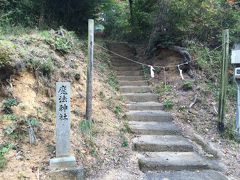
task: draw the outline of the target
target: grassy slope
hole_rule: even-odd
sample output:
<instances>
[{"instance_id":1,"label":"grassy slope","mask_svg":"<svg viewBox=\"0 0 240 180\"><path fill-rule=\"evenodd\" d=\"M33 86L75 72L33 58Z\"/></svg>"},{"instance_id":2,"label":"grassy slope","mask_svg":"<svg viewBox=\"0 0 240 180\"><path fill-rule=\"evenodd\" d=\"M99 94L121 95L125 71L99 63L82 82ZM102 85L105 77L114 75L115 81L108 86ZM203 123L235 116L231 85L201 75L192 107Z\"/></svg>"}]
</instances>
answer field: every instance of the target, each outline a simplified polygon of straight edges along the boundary
<instances>
[{"instance_id":1,"label":"grassy slope","mask_svg":"<svg viewBox=\"0 0 240 180\"><path fill-rule=\"evenodd\" d=\"M86 92L86 57L84 52L86 52L86 44L72 33L62 30L65 37L57 35L60 32L50 31L32 31L15 35L3 35L0 39L0 48L6 51L2 58L3 66L0 73L0 78L5 79L3 72L4 68L15 70L11 73L10 79L1 84L1 92L0 101L9 103L10 98L14 98L20 103L16 106L12 107L13 113L7 116L2 110L0 113L0 137L1 153L0 164L2 163L0 175L3 179L13 179L22 178L37 179L39 176L44 179L48 170L49 159L54 157L55 145L54 135L55 121L55 81L70 81L72 86L72 99L71 103L72 117L72 135L71 139L72 147L72 152L76 157L79 164L83 163L88 173L95 174L101 169L109 169L117 164L121 163L121 159L116 160L120 153L124 158L130 148L121 146L128 140L124 126L124 122L120 118L123 114L122 102L115 91L116 86L116 82L112 82L114 78L107 78L109 70L109 56L97 48L95 55L94 86L93 104L94 108L93 116L94 122L90 129L82 123L84 118L85 110ZM29 145L28 128L27 120L36 119L35 130L37 142L35 145ZM8 60L3 62L4 58Z\"/></svg>"}]
</instances>

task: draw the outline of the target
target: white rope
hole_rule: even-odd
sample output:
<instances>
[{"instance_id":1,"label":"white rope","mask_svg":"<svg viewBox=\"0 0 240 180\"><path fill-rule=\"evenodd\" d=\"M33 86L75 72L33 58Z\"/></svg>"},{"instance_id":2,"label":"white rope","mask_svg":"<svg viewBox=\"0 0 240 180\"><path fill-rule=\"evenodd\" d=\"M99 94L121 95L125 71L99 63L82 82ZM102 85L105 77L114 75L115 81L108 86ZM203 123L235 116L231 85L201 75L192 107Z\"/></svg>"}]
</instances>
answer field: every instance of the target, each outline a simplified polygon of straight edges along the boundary
<instances>
[{"instance_id":1,"label":"white rope","mask_svg":"<svg viewBox=\"0 0 240 180\"><path fill-rule=\"evenodd\" d=\"M154 78L155 76L154 72L155 68L154 70L153 66L149 65L150 69L150 72L151 78Z\"/></svg>"},{"instance_id":2,"label":"white rope","mask_svg":"<svg viewBox=\"0 0 240 180\"><path fill-rule=\"evenodd\" d=\"M179 65L178 64L178 69L180 73L180 75L183 81L184 79L183 72Z\"/></svg>"},{"instance_id":3,"label":"white rope","mask_svg":"<svg viewBox=\"0 0 240 180\"><path fill-rule=\"evenodd\" d=\"M156 66L156 65L154 66L139 62L134 60L121 55L106 48L102 46L97 44L96 42L95 45L103 49L104 50L109 52L113 54L122 58L140 65L149 67L152 66L152 67L164 69L164 72L166 68L180 67L180 66L189 64L191 62L197 61L197 60L201 58L202 57L199 57L195 59L193 59L189 61L175 65L171 66ZM223 44L219 46L208 52L210 53L222 47L223 45Z\"/></svg>"},{"instance_id":4,"label":"white rope","mask_svg":"<svg viewBox=\"0 0 240 180\"><path fill-rule=\"evenodd\" d=\"M123 56L106 48L95 43L95 45L113 54L120 57L132 62L145 66L149 66L149 65L142 63L139 62L131 59Z\"/></svg>"}]
</instances>

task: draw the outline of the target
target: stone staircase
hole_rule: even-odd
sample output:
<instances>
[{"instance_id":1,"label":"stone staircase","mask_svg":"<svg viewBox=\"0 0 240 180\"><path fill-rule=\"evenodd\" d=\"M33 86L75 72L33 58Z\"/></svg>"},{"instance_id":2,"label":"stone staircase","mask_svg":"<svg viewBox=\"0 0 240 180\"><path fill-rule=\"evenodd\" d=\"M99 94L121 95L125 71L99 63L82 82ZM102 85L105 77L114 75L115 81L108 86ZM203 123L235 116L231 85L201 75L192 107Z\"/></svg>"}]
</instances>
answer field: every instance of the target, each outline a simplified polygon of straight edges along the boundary
<instances>
[{"instance_id":1,"label":"stone staircase","mask_svg":"<svg viewBox=\"0 0 240 180\"><path fill-rule=\"evenodd\" d=\"M216 170L217 168L208 160L201 156L196 152L193 144L187 139L182 136L180 131L177 126L173 123L173 119L170 113L163 111L162 104L158 101L158 96L154 94L143 77L143 73L141 70L141 66L129 61L127 61L116 56L112 56L112 64L118 78L120 86L120 91L125 98L128 110L127 114L131 131L137 136L132 140L133 150L139 152L139 169L145 173L145 179L150 180L226 180L226 177ZM111 50L128 57L132 55L127 45L119 43L111 45Z\"/></svg>"}]
</instances>

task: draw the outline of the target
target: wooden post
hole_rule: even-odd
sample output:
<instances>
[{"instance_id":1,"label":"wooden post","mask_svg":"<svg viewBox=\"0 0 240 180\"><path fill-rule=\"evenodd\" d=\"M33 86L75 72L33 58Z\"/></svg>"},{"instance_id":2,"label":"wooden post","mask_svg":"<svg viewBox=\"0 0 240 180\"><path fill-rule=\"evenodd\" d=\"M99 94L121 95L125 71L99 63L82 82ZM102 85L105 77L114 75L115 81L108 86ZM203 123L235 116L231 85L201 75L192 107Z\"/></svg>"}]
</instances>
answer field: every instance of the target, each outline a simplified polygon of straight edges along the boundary
<instances>
[{"instance_id":1,"label":"wooden post","mask_svg":"<svg viewBox=\"0 0 240 180\"><path fill-rule=\"evenodd\" d=\"M93 19L89 19L88 22L88 61L87 78L87 90L86 95L87 93L86 112L86 118L87 120L91 120L92 114L92 98L93 80L93 68L94 46L94 21Z\"/></svg>"},{"instance_id":2,"label":"wooden post","mask_svg":"<svg viewBox=\"0 0 240 180\"><path fill-rule=\"evenodd\" d=\"M221 73L221 81L220 88L219 101L218 118L218 127L220 132L222 132L224 131L224 127L225 109L226 96L227 84L227 80L228 74L227 69L228 71L229 52L229 29L227 29L223 31L223 57Z\"/></svg>"}]
</instances>

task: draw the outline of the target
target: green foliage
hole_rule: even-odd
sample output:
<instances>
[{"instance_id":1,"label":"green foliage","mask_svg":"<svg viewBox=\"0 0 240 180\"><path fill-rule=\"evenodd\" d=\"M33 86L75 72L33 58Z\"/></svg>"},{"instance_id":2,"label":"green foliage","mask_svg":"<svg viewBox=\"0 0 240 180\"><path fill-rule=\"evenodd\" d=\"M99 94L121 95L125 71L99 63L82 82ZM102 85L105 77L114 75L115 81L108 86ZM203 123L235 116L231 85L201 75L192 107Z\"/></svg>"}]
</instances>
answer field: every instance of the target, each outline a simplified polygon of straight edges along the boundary
<instances>
[{"instance_id":1,"label":"green foliage","mask_svg":"<svg viewBox=\"0 0 240 180\"><path fill-rule=\"evenodd\" d=\"M57 27L60 25L64 25L64 26L74 30L83 31L87 29L87 18L93 18L96 13L98 12L97 5L103 1L93 0L80 0L82 1L74 0L67 0L69 1L61 0L62 1L54 0L41 0L43 1L35 0L0 0L0 30L1 27L7 31L9 26L13 26L34 27L38 26L42 27L46 26Z\"/></svg>"},{"instance_id":2,"label":"green foliage","mask_svg":"<svg viewBox=\"0 0 240 180\"><path fill-rule=\"evenodd\" d=\"M4 114L2 118L6 120L16 121L17 120L17 116L13 114L5 114L5 116Z\"/></svg>"},{"instance_id":3,"label":"green foliage","mask_svg":"<svg viewBox=\"0 0 240 180\"><path fill-rule=\"evenodd\" d=\"M108 84L115 90L119 90L119 86L116 75L115 75L113 71L112 71L108 74L107 78Z\"/></svg>"},{"instance_id":4,"label":"green foliage","mask_svg":"<svg viewBox=\"0 0 240 180\"><path fill-rule=\"evenodd\" d=\"M218 1L206 0L201 1L197 0L190 1L186 0L178 1L180 0L165 1L167 0L159 0L159 9L166 9L163 11L159 11L156 21L157 26L155 26L161 30L156 37L161 44L164 45L169 46L169 42L172 42L172 44L182 44L182 40L193 40L201 42L207 45L213 45L220 44L222 40L218 37L221 35L223 29L228 28L232 29L234 31L235 37L239 39L239 31L237 34L236 29L240 30L239 29L240 25L239 26L240 16L239 11L231 7L227 2L222 0Z\"/></svg>"},{"instance_id":5,"label":"green foliage","mask_svg":"<svg viewBox=\"0 0 240 180\"><path fill-rule=\"evenodd\" d=\"M128 7L128 3L127 1L117 2L119 1L109 0L105 2L107 3L103 3L100 8L104 13L104 18L105 16L106 21L102 22L106 29L105 31L106 35L114 39L118 39L127 38L129 37L129 33L131 32L131 28L129 20L130 13Z\"/></svg>"},{"instance_id":6,"label":"green foliage","mask_svg":"<svg viewBox=\"0 0 240 180\"><path fill-rule=\"evenodd\" d=\"M172 86L167 84L168 85L164 85L164 92L168 92L172 91Z\"/></svg>"},{"instance_id":7,"label":"green foliage","mask_svg":"<svg viewBox=\"0 0 240 180\"><path fill-rule=\"evenodd\" d=\"M36 0L29 1L27 0L22 0L16 1L12 0L6 1L8 0L1 0L0 3L0 17L1 15L0 22L0 26L6 26L12 24L17 25L21 24L25 26L32 26L36 24L37 23L37 19L40 13L40 2Z\"/></svg>"},{"instance_id":8,"label":"green foliage","mask_svg":"<svg viewBox=\"0 0 240 180\"><path fill-rule=\"evenodd\" d=\"M0 40L0 68L4 67L5 66L10 65L12 61L11 54L12 56L12 51L13 51L15 47L13 43L9 41L5 40Z\"/></svg>"},{"instance_id":9,"label":"green foliage","mask_svg":"<svg viewBox=\"0 0 240 180\"><path fill-rule=\"evenodd\" d=\"M233 84L229 84L227 87L227 97L232 100L234 100L232 101L236 100L237 96L237 88L235 83Z\"/></svg>"},{"instance_id":10,"label":"green foliage","mask_svg":"<svg viewBox=\"0 0 240 180\"><path fill-rule=\"evenodd\" d=\"M11 144L6 143L8 144L0 144L0 155L3 155L7 153L8 151L9 153L9 149L10 151L13 147L13 145Z\"/></svg>"},{"instance_id":11,"label":"green foliage","mask_svg":"<svg viewBox=\"0 0 240 180\"><path fill-rule=\"evenodd\" d=\"M35 118L32 117L27 119L27 124L30 126L34 127L38 127L40 124L40 122Z\"/></svg>"},{"instance_id":12,"label":"green foliage","mask_svg":"<svg viewBox=\"0 0 240 180\"><path fill-rule=\"evenodd\" d=\"M145 80L149 80L150 72L150 68L146 66L142 65L142 66L144 77Z\"/></svg>"},{"instance_id":13,"label":"green foliage","mask_svg":"<svg viewBox=\"0 0 240 180\"><path fill-rule=\"evenodd\" d=\"M54 70L54 66L53 62L51 58L46 59L42 59L36 58L33 57L33 58L26 60L26 65L29 69L33 69L34 71L38 71L43 72L41 73L45 76L50 76Z\"/></svg>"},{"instance_id":14,"label":"green foliage","mask_svg":"<svg viewBox=\"0 0 240 180\"><path fill-rule=\"evenodd\" d=\"M122 112L123 112L122 107L118 106L116 106L114 110L115 115L119 118Z\"/></svg>"},{"instance_id":15,"label":"green foliage","mask_svg":"<svg viewBox=\"0 0 240 180\"><path fill-rule=\"evenodd\" d=\"M85 134L91 134L92 130L92 121L88 120L85 120L85 119L81 121L80 124L80 131Z\"/></svg>"},{"instance_id":16,"label":"green foliage","mask_svg":"<svg viewBox=\"0 0 240 180\"><path fill-rule=\"evenodd\" d=\"M187 108L186 106L180 106L178 110L180 112L186 112Z\"/></svg>"},{"instance_id":17,"label":"green foliage","mask_svg":"<svg viewBox=\"0 0 240 180\"><path fill-rule=\"evenodd\" d=\"M235 119L230 119L232 120L226 120L225 125L225 129L223 134L222 135L224 138L235 141L239 143L240 143L240 140L237 134L236 133L236 128Z\"/></svg>"},{"instance_id":18,"label":"green foliage","mask_svg":"<svg viewBox=\"0 0 240 180\"><path fill-rule=\"evenodd\" d=\"M89 120L83 119L80 123L79 125L80 131L83 134L85 145L89 150L93 156L97 156L98 152L96 151L98 150L96 144L95 140L93 136L93 122Z\"/></svg>"},{"instance_id":19,"label":"green foliage","mask_svg":"<svg viewBox=\"0 0 240 180\"><path fill-rule=\"evenodd\" d=\"M2 107L4 112L7 114L11 114L13 112L12 109L13 106L16 106L20 103L16 100L18 99L13 98L9 98L5 100L4 99Z\"/></svg>"},{"instance_id":20,"label":"green foliage","mask_svg":"<svg viewBox=\"0 0 240 180\"><path fill-rule=\"evenodd\" d=\"M164 101L163 104L163 108L167 110L169 110L173 108L173 104L174 105L172 100L168 99Z\"/></svg>"},{"instance_id":21,"label":"green foliage","mask_svg":"<svg viewBox=\"0 0 240 180\"><path fill-rule=\"evenodd\" d=\"M221 48L216 50L211 50L208 48L196 43L192 42L190 42L188 47L188 51L199 59L196 60L196 64L197 66L200 70L204 69L207 72L211 72L211 76L212 75L219 73L219 69L221 69L222 53Z\"/></svg>"},{"instance_id":22,"label":"green foliage","mask_svg":"<svg viewBox=\"0 0 240 180\"><path fill-rule=\"evenodd\" d=\"M2 171L7 164L7 160L4 156L4 154L5 154L10 151L13 147L13 145L11 144L0 144L0 171Z\"/></svg>"},{"instance_id":23,"label":"green foliage","mask_svg":"<svg viewBox=\"0 0 240 180\"><path fill-rule=\"evenodd\" d=\"M56 31L43 31L41 35L43 36L46 42L56 50L64 54L67 53L69 53L72 49L74 45L73 42L73 37L75 36L73 32L67 31L66 31L61 26L59 30L55 32Z\"/></svg>"},{"instance_id":24,"label":"green foliage","mask_svg":"<svg viewBox=\"0 0 240 180\"><path fill-rule=\"evenodd\" d=\"M125 121L124 124L123 129L122 127L121 132L126 133L130 133L131 131L131 130L127 121Z\"/></svg>"},{"instance_id":25,"label":"green foliage","mask_svg":"<svg viewBox=\"0 0 240 180\"><path fill-rule=\"evenodd\" d=\"M30 125L33 125L33 127L37 127L38 125L37 121L34 120L34 118L30 118L26 119L22 117L18 117L16 121L12 122L13 123L5 127L3 131L5 136L11 138L15 140L20 140L25 137L26 133L27 132Z\"/></svg>"},{"instance_id":26,"label":"green foliage","mask_svg":"<svg viewBox=\"0 0 240 180\"><path fill-rule=\"evenodd\" d=\"M190 81L185 81L183 85L182 84L182 89L185 91L193 90L193 83Z\"/></svg>"},{"instance_id":27,"label":"green foliage","mask_svg":"<svg viewBox=\"0 0 240 180\"><path fill-rule=\"evenodd\" d=\"M122 147L128 147L129 146L129 142L125 135L122 133L121 132L122 145Z\"/></svg>"},{"instance_id":28,"label":"green foliage","mask_svg":"<svg viewBox=\"0 0 240 180\"><path fill-rule=\"evenodd\" d=\"M51 58L48 58L46 61L40 64L40 69L43 73L43 75L47 76L51 76L49 75L53 72L54 68L54 65Z\"/></svg>"},{"instance_id":29,"label":"green foliage","mask_svg":"<svg viewBox=\"0 0 240 180\"><path fill-rule=\"evenodd\" d=\"M4 135L14 139L18 139L20 136L20 134L19 134L17 125L13 124L15 125L8 125L4 130Z\"/></svg>"},{"instance_id":30,"label":"green foliage","mask_svg":"<svg viewBox=\"0 0 240 180\"><path fill-rule=\"evenodd\" d=\"M164 83L160 83L162 84L157 85L154 90L154 92L160 96L165 93L171 92L172 90L172 86L167 84L165 85Z\"/></svg>"},{"instance_id":31,"label":"green foliage","mask_svg":"<svg viewBox=\"0 0 240 180\"><path fill-rule=\"evenodd\" d=\"M148 39L154 24L154 21L156 13L158 7L157 4L157 0L135 0L133 4L133 10L132 25L131 29L132 29L130 36L131 34L131 40L137 41L141 40L145 40Z\"/></svg>"},{"instance_id":32,"label":"green foliage","mask_svg":"<svg viewBox=\"0 0 240 180\"><path fill-rule=\"evenodd\" d=\"M0 171L2 171L7 164L7 159L2 155L0 155Z\"/></svg>"}]
</instances>

